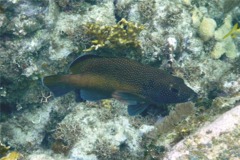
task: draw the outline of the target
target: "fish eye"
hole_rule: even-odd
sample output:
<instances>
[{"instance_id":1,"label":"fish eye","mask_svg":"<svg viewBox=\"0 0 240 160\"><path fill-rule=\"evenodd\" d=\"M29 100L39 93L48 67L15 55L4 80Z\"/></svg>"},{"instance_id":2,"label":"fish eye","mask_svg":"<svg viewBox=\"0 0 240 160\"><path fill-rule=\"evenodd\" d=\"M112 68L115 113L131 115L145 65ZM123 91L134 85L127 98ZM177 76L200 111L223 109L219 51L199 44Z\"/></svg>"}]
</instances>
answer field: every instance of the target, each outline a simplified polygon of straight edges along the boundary
<instances>
[{"instance_id":1,"label":"fish eye","mask_svg":"<svg viewBox=\"0 0 240 160\"><path fill-rule=\"evenodd\" d=\"M175 93L178 93L180 91L178 89L174 88L171 87L170 90Z\"/></svg>"}]
</instances>

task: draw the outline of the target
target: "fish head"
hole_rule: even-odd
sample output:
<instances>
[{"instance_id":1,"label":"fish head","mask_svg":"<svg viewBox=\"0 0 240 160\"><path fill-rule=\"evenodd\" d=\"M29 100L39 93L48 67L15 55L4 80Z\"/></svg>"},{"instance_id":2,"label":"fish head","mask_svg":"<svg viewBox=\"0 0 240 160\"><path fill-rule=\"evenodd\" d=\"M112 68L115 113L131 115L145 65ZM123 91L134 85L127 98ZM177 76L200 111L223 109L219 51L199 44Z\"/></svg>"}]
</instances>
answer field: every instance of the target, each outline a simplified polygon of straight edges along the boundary
<instances>
[{"instance_id":1,"label":"fish head","mask_svg":"<svg viewBox=\"0 0 240 160\"><path fill-rule=\"evenodd\" d=\"M189 87L184 83L183 79L176 77L171 77L165 82L163 86L160 86L155 89L154 101L158 103L178 103L190 101L194 101L196 100L198 96L196 92L195 92Z\"/></svg>"}]
</instances>

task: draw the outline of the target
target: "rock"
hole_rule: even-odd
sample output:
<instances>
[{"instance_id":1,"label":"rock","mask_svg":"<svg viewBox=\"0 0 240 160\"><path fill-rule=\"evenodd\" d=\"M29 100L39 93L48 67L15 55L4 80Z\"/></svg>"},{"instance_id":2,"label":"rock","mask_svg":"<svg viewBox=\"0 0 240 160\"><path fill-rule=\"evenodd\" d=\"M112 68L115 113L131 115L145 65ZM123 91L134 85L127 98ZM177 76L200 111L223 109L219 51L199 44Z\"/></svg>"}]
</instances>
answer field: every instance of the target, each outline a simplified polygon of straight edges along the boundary
<instances>
[{"instance_id":1,"label":"rock","mask_svg":"<svg viewBox=\"0 0 240 160\"><path fill-rule=\"evenodd\" d=\"M233 158L237 156L239 159L239 148L238 146L240 142L239 140L240 128L239 130L240 118L240 104L232 109L220 116L214 121L200 128L192 135L186 138L178 143L165 155L164 160L169 160L169 159L173 160L182 159L190 159L194 157L198 159L219 159L219 156L225 156L229 159Z\"/></svg>"}]
</instances>

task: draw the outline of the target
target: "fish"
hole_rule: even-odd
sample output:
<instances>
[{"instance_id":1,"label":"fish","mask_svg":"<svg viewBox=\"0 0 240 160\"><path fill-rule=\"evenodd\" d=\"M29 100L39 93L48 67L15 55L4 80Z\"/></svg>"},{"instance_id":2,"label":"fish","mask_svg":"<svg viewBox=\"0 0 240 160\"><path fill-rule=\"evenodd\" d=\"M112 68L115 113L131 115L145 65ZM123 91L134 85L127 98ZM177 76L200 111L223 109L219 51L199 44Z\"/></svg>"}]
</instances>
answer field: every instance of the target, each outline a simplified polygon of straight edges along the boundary
<instances>
[{"instance_id":1,"label":"fish","mask_svg":"<svg viewBox=\"0 0 240 160\"><path fill-rule=\"evenodd\" d=\"M69 69L69 74L59 75L52 75L41 78L43 85L49 89L54 95L56 97L62 96L71 91L76 90L81 99L91 101L98 101L104 99L114 98L127 104L128 106L128 112L130 116L134 116L143 112L150 105L154 104L154 105L178 103L196 100L197 94L189 87L184 82L184 80L178 77L174 76L163 70L134 61L126 58L112 57L107 57L91 54L87 54L79 57L70 64Z\"/></svg>"}]
</instances>

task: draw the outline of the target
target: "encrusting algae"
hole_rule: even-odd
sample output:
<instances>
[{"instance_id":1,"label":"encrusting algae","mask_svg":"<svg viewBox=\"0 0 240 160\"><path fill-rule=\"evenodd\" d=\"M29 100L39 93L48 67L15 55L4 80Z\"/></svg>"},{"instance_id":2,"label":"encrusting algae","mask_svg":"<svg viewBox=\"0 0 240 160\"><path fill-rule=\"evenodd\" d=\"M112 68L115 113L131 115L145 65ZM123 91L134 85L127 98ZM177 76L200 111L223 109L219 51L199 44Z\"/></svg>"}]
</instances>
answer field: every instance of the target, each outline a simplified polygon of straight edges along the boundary
<instances>
[{"instance_id":1,"label":"encrusting algae","mask_svg":"<svg viewBox=\"0 0 240 160\"><path fill-rule=\"evenodd\" d=\"M86 34L94 37L94 40L91 41L92 45L90 48L83 50L86 52L94 50L96 50L103 47L109 48L113 48L121 46L130 46L137 47L141 44L140 43L137 39L138 34L144 29L144 26L132 22L128 22L127 20L123 18L116 25L110 26L103 26L96 24L94 24L90 23L86 24Z\"/></svg>"}]
</instances>

